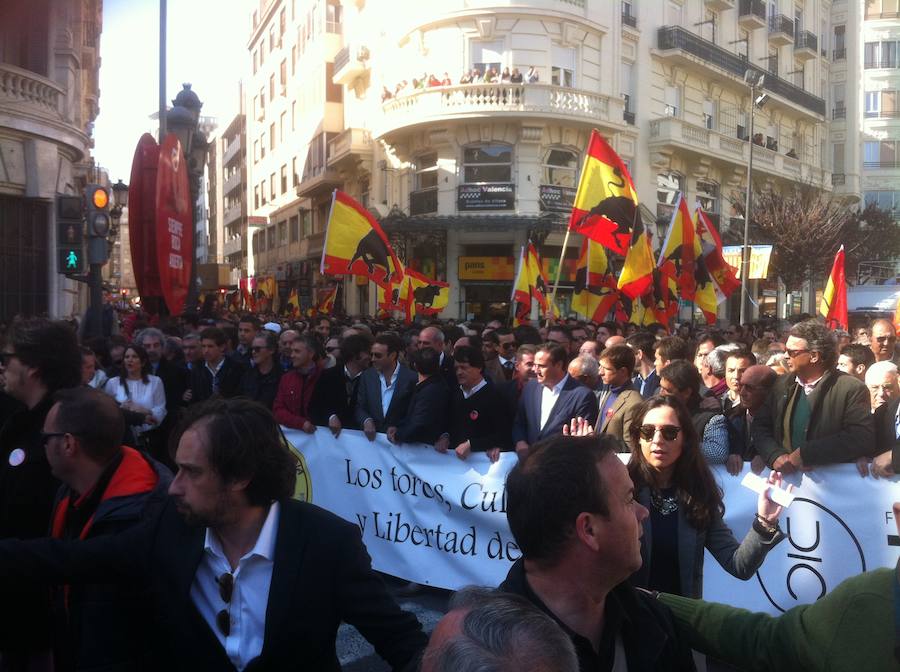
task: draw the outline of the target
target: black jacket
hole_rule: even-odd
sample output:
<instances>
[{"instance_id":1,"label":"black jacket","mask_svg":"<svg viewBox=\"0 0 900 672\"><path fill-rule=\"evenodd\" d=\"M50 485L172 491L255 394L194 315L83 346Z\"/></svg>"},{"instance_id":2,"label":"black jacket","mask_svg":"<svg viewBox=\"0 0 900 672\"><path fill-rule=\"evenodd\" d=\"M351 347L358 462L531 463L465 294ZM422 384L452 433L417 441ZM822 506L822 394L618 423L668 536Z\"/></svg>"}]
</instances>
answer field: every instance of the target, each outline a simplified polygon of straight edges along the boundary
<instances>
[{"instance_id":1,"label":"black jacket","mask_svg":"<svg viewBox=\"0 0 900 672\"><path fill-rule=\"evenodd\" d=\"M360 429L353 414L357 403L358 389L362 374L350 381L347 376L343 364L339 362L336 366L323 370L318 380L308 410L312 424L320 426L327 426L330 415L337 415L343 428L352 429Z\"/></svg>"},{"instance_id":2,"label":"black jacket","mask_svg":"<svg viewBox=\"0 0 900 672\"><path fill-rule=\"evenodd\" d=\"M645 672L690 671L695 669L692 653L685 638L680 637L670 610L647 592L633 587L626 581L615 587L606 597L604 625L599 656L588 640L570 629L540 600L527 583L523 560L519 559L513 565L499 590L522 596L552 618L572 640L578 657L580 670L585 672L612 668L616 634L621 636L629 672Z\"/></svg>"},{"instance_id":3,"label":"black jacket","mask_svg":"<svg viewBox=\"0 0 900 672\"><path fill-rule=\"evenodd\" d=\"M405 416L400 421L397 427L397 440L401 443L419 443L434 444L446 429L450 395L443 377L437 374L421 382L417 383Z\"/></svg>"},{"instance_id":4,"label":"black jacket","mask_svg":"<svg viewBox=\"0 0 900 672\"><path fill-rule=\"evenodd\" d=\"M900 441L896 434L896 417L900 399L894 399L880 406L873 415L873 420L875 427L876 442L877 450L873 453L877 455L890 450L892 451L892 466L895 473L900 474Z\"/></svg>"},{"instance_id":5,"label":"black jacket","mask_svg":"<svg viewBox=\"0 0 900 672\"><path fill-rule=\"evenodd\" d=\"M464 441L469 440L472 452L483 452L499 446L504 451L511 450L511 436L512 418L509 413L508 401L494 384L489 381L485 386L466 400L459 386L454 389L451 400L450 423L450 449L454 448Z\"/></svg>"},{"instance_id":6,"label":"black jacket","mask_svg":"<svg viewBox=\"0 0 900 672\"><path fill-rule=\"evenodd\" d=\"M362 427L367 418L373 419L378 432L385 432L389 426L397 426L405 416L417 382L417 375L411 369L399 363L393 384L395 388L386 414L382 410L381 382L383 378L377 369L373 367L365 371L360 377L358 388L358 399L355 412L357 426Z\"/></svg>"},{"instance_id":7,"label":"black jacket","mask_svg":"<svg viewBox=\"0 0 900 672\"><path fill-rule=\"evenodd\" d=\"M246 672L280 672L284 671L337 672L340 668L335 649L336 632L342 620L356 627L395 670L413 669L427 640L416 618L400 609L372 568L357 526L311 504L282 500L261 655L247 665ZM190 599L190 589L204 552L205 528L188 526L170 499L157 514L140 526L119 534L82 542L52 540L0 541L0 582L40 581L58 583L105 581L146 583L150 599L145 606L151 625L148 635L153 647L149 661L151 668L171 672L229 672L235 669L219 641Z\"/></svg>"},{"instance_id":8,"label":"black jacket","mask_svg":"<svg viewBox=\"0 0 900 672\"><path fill-rule=\"evenodd\" d=\"M96 583L53 588L54 615L56 623L55 662L57 672L129 672L147 669L146 605L150 597L143 582L125 584ZM107 478L103 493L89 522L78 535L86 539L120 533L140 523L144 515L163 505L172 476L168 468L144 454L126 447L121 459ZM70 503L70 489L65 485L60 488L54 508L52 533L57 537L66 536L63 530Z\"/></svg>"},{"instance_id":9,"label":"black jacket","mask_svg":"<svg viewBox=\"0 0 900 672\"><path fill-rule=\"evenodd\" d=\"M273 369L263 376L256 366L245 370L241 379L239 394L260 403L270 410L272 410L283 371L277 362L273 362Z\"/></svg>"},{"instance_id":10,"label":"black jacket","mask_svg":"<svg viewBox=\"0 0 900 672\"><path fill-rule=\"evenodd\" d=\"M239 396L241 379L245 369L231 358L225 357L218 373L218 396L225 398ZM213 396L213 376L202 359L190 370L190 388L192 392L191 404L195 404L208 399Z\"/></svg>"},{"instance_id":11,"label":"black jacket","mask_svg":"<svg viewBox=\"0 0 900 672\"><path fill-rule=\"evenodd\" d=\"M56 492L61 483L52 476L40 436L45 418L53 404L49 394L31 410L23 408L9 417L0 431L0 538L28 539L46 536ZM0 587L0 603L8 606L0 610L0 651L30 651L47 650L50 646L50 594L45 587L5 584Z\"/></svg>"}]
</instances>

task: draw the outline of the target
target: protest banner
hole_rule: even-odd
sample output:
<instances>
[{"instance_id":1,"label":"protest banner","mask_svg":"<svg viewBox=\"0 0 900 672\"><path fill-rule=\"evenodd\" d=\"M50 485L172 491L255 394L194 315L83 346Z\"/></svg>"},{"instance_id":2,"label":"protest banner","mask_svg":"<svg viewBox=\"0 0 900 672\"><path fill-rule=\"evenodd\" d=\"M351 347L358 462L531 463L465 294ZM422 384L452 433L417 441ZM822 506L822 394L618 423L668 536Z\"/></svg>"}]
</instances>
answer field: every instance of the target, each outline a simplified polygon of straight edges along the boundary
<instances>
[{"instance_id":1,"label":"protest banner","mask_svg":"<svg viewBox=\"0 0 900 672\"><path fill-rule=\"evenodd\" d=\"M392 445L380 433L372 443L360 431L344 430L337 439L324 427L311 434L283 428L298 462L298 496L331 511L358 526L377 570L418 583L454 590L470 584L496 586L503 581L512 563L521 556L506 522L505 477L517 461L516 453L502 453L499 462L491 464L484 454L473 454L464 462L451 451L444 455L425 445ZM782 515L780 525L788 537L772 550L757 575L744 583L727 574L708 553L704 567L704 598L775 615L797 604L813 602L847 578L866 570L896 565L900 545L892 515L891 502L900 499L898 480L861 479L854 465L836 465L787 478L795 484L795 501ZM725 520L739 540L749 531L756 509L756 494L741 485L743 474L731 477L721 465L712 469L724 494L726 510Z\"/></svg>"}]
</instances>

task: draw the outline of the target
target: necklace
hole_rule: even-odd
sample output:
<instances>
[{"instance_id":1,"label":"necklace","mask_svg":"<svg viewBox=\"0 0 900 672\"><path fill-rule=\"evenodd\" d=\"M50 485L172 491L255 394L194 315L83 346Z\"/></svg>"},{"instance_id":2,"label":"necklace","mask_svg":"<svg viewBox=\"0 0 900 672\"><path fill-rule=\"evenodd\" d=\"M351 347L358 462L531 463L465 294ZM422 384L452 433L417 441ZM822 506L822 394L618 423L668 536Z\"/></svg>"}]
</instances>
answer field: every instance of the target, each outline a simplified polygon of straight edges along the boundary
<instances>
[{"instance_id":1,"label":"necklace","mask_svg":"<svg viewBox=\"0 0 900 672\"><path fill-rule=\"evenodd\" d=\"M651 503L655 510L665 517L678 510L678 502L676 494L665 495L657 491L651 491Z\"/></svg>"}]
</instances>

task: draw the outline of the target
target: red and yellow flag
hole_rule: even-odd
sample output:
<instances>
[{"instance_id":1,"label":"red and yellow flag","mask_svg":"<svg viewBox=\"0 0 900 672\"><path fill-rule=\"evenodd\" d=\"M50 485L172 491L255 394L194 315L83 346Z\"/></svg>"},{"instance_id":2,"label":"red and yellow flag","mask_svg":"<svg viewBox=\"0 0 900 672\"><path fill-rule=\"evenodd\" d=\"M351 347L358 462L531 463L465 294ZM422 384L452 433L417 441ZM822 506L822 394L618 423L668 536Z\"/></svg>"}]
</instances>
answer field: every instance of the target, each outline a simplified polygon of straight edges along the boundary
<instances>
[{"instance_id":1,"label":"red and yellow flag","mask_svg":"<svg viewBox=\"0 0 900 672\"><path fill-rule=\"evenodd\" d=\"M407 299L409 303L414 304L413 314L437 315L449 304L449 283L433 279L411 269L406 269L405 273L409 281L408 295Z\"/></svg>"},{"instance_id":2,"label":"red and yellow flag","mask_svg":"<svg viewBox=\"0 0 900 672\"><path fill-rule=\"evenodd\" d=\"M661 273L669 278L682 299L693 302L697 285L695 276L697 259L700 255L700 246L695 234L695 230L686 201L680 192L661 250L657 264Z\"/></svg>"},{"instance_id":3,"label":"red and yellow flag","mask_svg":"<svg viewBox=\"0 0 900 672\"><path fill-rule=\"evenodd\" d=\"M572 310L595 322L605 321L609 313L615 306L618 296L615 277L609 270L608 259L603 247L594 240L584 238L577 264L574 291L571 306Z\"/></svg>"},{"instance_id":4,"label":"red and yellow flag","mask_svg":"<svg viewBox=\"0 0 900 672\"><path fill-rule=\"evenodd\" d=\"M636 299L649 291L653 283L653 273L655 269L655 265L649 237L639 216L631 232L631 240L618 281L618 289L631 299Z\"/></svg>"},{"instance_id":5,"label":"red and yellow flag","mask_svg":"<svg viewBox=\"0 0 900 672\"><path fill-rule=\"evenodd\" d=\"M842 244L835 257L830 275L823 293L819 311L830 328L848 329L847 287L845 273L845 252Z\"/></svg>"},{"instance_id":6,"label":"red and yellow flag","mask_svg":"<svg viewBox=\"0 0 900 672\"><path fill-rule=\"evenodd\" d=\"M295 317L299 316L301 311L298 292L296 288L292 288L290 292L289 297L287 301L288 308L290 315Z\"/></svg>"},{"instance_id":7,"label":"red and yellow flag","mask_svg":"<svg viewBox=\"0 0 900 672\"><path fill-rule=\"evenodd\" d=\"M325 236L321 264L321 273L329 275L358 275L367 277L380 286L401 285L403 278L403 267L391 246L386 235L374 217L360 204L343 192L335 190Z\"/></svg>"},{"instance_id":8,"label":"red and yellow flag","mask_svg":"<svg viewBox=\"0 0 900 672\"><path fill-rule=\"evenodd\" d=\"M721 239L715 227L704 211L698 208L695 212L695 229L701 245L701 256L703 264L708 274L714 281L722 295L720 302L729 297L734 291L740 287L740 281L737 277L737 269L727 263L724 258Z\"/></svg>"},{"instance_id":9,"label":"red and yellow flag","mask_svg":"<svg viewBox=\"0 0 900 672\"><path fill-rule=\"evenodd\" d=\"M533 301L537 301L543 315L547 308L547 280L544 275L539 256L533 244L529 242L522 250L518 273L515 281L511 300L514 308L513 325L517 326L530 323L530 315Z\"/></svg>"},{"instance_id":10,"label":"red and yellow flag","mask_svg":"<svg viewBox=\"0 0 900 672\"><path fill-rule=\"evenodd\" d=\"M338 289L338 285L334 284L331 288L324 291L320 290L319 297L316 307L316 312L321 315L330 315L333 311Z\"/></svg>"},{"instance_id":11,"label":"red and yellow flag","mask_svg":"<svg viewBox=\"0 0 900 672\"><path fill-rule=\"evenodd\" d=\"M620 254L627 254L632 236L632 230L638 220L638 200L632 179L623 161L602 137L595 128L591 135L569 223L570 230L581 234Z\"/></svg>"}]
</instances>

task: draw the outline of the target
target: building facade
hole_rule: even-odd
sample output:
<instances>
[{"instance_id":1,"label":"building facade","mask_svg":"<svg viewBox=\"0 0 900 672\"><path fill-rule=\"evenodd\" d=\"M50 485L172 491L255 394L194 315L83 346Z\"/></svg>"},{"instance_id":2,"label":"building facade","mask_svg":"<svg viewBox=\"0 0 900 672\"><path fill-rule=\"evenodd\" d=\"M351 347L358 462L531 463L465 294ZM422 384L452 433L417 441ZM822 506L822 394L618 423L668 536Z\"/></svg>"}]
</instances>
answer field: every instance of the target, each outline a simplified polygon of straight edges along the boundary
<instances>
[{"instance_id":1,"label":"building facade","mask_svg":"<svg viewBox=\"0 0 900 672\"><path fill-rule=\"evenodd\" d=\"M54 198L57 194L79 195L95 173L90 157L93 123L99 111L99 40L102 24L100 0L6 0L0 4L0 323L18 315L48 314L59 318L81 313L86 306L86 293L82 285L57 273Z\"/></svg>"},{"instance_id":2,"label":"building facade","mask_svg":"<svg viewBox=\"0 0 900 672\"><path fill-rule=\"evenodd\" d=\"M820 0L681 0L622 2L583 0L526 0L522 2L451 0L437 4L375 0L346 2L271 0L256 8L249 47L253 76L248 92L247 153L249 211L258 228L250 240L257 275L277 275L284 292L296 285L307 297L334 280L317 275L332 189L342 188L380 218L402 260L410 267L451 284L450 304L442 316L480 319L508 315L516 256L526 239L537 240L552 280L562 259L559 304L568 308L580 238L572 235L563 251L564 232L591 128L598 128L627 163L641 198L645 221L667 220L679 192L706 211L727 236L732 226L740 229L749 155L753 151L753 188L785 189L802 182L832 189L828 99L835 66L830 45L838 5ZM342 278L344 308L351 313L374 313L375 288ZM744 75L750 69L765 73L763 105L753 107L754 134L749 136L751 101ZM464 73L496 71L496 80L465 83ZM776 310L774 287L762 284L753 290L770 299L763 309Z\"/></svg>"}]
</instances>

